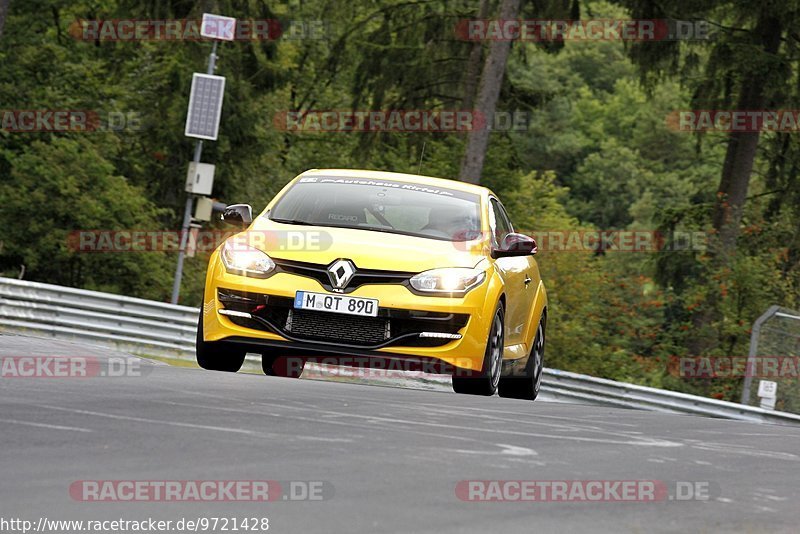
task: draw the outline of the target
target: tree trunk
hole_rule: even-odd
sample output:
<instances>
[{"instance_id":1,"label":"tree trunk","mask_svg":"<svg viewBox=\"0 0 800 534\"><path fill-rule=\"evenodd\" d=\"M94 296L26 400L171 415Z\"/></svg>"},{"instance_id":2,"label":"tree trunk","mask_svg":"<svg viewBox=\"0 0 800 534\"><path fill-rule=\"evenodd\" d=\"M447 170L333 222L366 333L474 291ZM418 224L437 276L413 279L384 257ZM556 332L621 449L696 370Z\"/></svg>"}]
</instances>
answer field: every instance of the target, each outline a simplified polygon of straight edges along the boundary
<instances>
[{"instance_id":1,"label":"tree trunk","mask_svg":"<svg viewBox=\"0 0 800 534\"><path fill-rule=\"evenodd\" d=\"M491 42L481 77L477 101L476 110L485 120L485 124L481 127L473 128L468 134L466 151L462 160L459 179L472 183L480 183L489 138L490 128L501 89L507 61L511 45L511 41L496 40ZM499 19L504 20L517 19L521 0L503 0L500 8Z\"/></svg>"},{"instance_id":2,"label":"tree trunk","mask_svg":"<svg viewBox=\"0 0 800 534\"><path fill-rule=\"evenodd\" d=\"M716 271L730 265L736 253L737 241L760 136L760 132L730 132L712 218L712 223L715 234L709 249L711 257L710 270ZM714 323L721 319L720 296L716 283L705 273L701 278L709 287L706 300L692 318L693 332L688 345L691 354L700 355L717 346L720 342L719 333L713 329ZM737 102L737 110L762 110L767 104L764 88L764 69L771 68L763 63L743 73L744 80ZM763 50L764 56L771 58L777 54L781 41L782 26L779 19L765 15L766 7L753 31L754 40Z\"/></svg>"},{"instance_id":3,"label":"tree trunk","mask_svg":"<svg viewBox=\"0 0 800 534\"><path fill-rule=\"evenodd\" d=\"M483 43L478 40L473 43L470 52L464 76L464 95L462 101L463 109L467 110L471 110L475 100L480 74L483 47ZM487 18L488 14L488 0L480 0L477 15L477 19L482 20Z\"/></svg>"},{"instance_id":4,"label":"tree trunk","mask_svg":"<svg viewBox=\"0 0 800 534\"><path fill-rule=\"evenodd\" d=\"M0 38L2 38L7 13L10 2L10 0L0 0Z\"/></svg>"},{"instance_id":5,"label":"tree trunk","mask_svg":"<svg viewBox=\"0 0 800 534\"><path fill-rule=\"evenodd\" d=\"M718 249L712 253L724 264L735 253L738 234L758 145L760 133L756 132L734 132L730 134L713 216L713 227L719 238ZM745 74L744 81L737 104L737 110L762 110L766 104L764 88L764 79L759 71L764 68L762 64L761 69L757 68ZM761 17L754 30L754 36L767 58L772 58L777 54L781 40L782 27L780 21L773 17Z\"/></svg>"},{"instance_id":6,"label":"tree trunk","mask_svg":"<svg viewBox=\"0 0 800 534\"><path fill-rule=\"evenodd\" d=\"M716 271L730 263L736 251L736 243L760 135L759 132L732 132L729 136L726 153L714 208L712 222L715 233L710 242L709 251L711 255L710 270ZM721 319L720 298L717 287L719 283L709 278L708 273L704 273L701 279L708 288L706 299L692 317L693 330L688 345L691 354L701 355L718 346L720 340L719 333L714 329L714 324ZM750 79L743 89L736 107L740 110L754 110L762 108L764 100L760 80Z\"/></svg>"}]
</instances>

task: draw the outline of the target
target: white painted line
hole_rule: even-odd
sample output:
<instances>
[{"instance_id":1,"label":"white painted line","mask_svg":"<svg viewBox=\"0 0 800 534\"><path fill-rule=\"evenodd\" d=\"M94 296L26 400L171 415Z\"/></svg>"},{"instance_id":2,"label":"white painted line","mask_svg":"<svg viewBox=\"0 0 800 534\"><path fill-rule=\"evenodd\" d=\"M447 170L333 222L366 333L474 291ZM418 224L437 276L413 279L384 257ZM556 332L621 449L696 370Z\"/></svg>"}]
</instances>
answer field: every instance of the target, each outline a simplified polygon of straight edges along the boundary
<instances>
[{"instance_id":1,"label":"white painted line","mask_svg":"<svg viewBox=\"0 0 800 534\"><path fill-rule=\"evenodd\" d=\"M47 424L41 423L37 423L26 421L22 421L14 419L0 419L0 422L14 424L59 430L83 432L93 432L93 430L84 428L56 425Z\"/></svg>"},{"instance_id":2,"label":"white painted line","mask_svg":"<svg viewBox=\"0 0 800 534\"><path fill-rule=\"evenodd\" d=\"M247 430L232 428L203 425L173 421L169 421L129 416L118 415L84 410L73 409L49 405L33 405L38 407L74 413L114 419L167 425L172 426L224 432L246 434L250 435L255 433Z\"/></svg>"}]
</instances>

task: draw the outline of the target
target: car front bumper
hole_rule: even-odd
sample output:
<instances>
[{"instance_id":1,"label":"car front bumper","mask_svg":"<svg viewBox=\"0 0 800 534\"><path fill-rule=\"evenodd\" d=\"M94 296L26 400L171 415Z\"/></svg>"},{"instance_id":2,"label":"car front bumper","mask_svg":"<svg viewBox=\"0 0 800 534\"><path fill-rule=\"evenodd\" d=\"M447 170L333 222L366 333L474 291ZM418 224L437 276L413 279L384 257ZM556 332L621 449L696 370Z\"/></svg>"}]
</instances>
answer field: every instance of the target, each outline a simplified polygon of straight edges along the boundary
<instances>
[{"instance_id":1,"label":"car front bumper","mask_svg":"<svg viewBox=\"0 0 800 534\"><path fill-rule=\"evenodd\" d=\"M216 251L210 261L204 293L204 340L208 342L222 341L244 346L254 353L267 347L307 356L337 356L345 366L348 361L364 361L363 357L380 360L392 360L411 371L419 363L444 363L443 369L479 371L482 367L487 336L499 295L491 295L488 280L461 297L420 296L401 284L366 284L350 292L348 296L379 299L379 315L376 319L319 311L307 312L294 310L292 304L297 290L339 295L328 291L315 279L281 271L266 279L249 278L228 273L218 260ZM447 339L453 335L459 335L460 339Z\"/></svg>"}]
</instances>

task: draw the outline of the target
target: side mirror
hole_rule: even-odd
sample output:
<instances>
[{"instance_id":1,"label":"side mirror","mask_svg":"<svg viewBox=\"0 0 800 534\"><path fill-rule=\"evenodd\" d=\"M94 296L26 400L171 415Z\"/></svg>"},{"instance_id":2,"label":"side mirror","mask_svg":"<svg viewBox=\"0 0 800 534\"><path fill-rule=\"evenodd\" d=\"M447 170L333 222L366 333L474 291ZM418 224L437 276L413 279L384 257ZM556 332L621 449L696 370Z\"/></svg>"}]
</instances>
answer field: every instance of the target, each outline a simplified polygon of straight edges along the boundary
<instances>
[{"instance_id":1,"label":"side mirror","mask_svg":"<svg viewBox=\"0 0 800 534\"><path fill-rule=\"evenodd\" d=\"M247 204L234 204L226 207L221 216L222 221L228 224L244 227L248 226L253 222L252 211L252 207Z\"/></svg>"},{"instance_id":2,"label":"side mirror","mask_svg":"<svg viewBox=\"0 0 800 534\"><path fill-rule=\"evenodd\" d=\"M534 239L527 235L516 233L508 233L502 240L500 246L492 251L492 258L511 257L516 257L532 255L538 253L538 248Z\"/></svg>"}]
</instances>

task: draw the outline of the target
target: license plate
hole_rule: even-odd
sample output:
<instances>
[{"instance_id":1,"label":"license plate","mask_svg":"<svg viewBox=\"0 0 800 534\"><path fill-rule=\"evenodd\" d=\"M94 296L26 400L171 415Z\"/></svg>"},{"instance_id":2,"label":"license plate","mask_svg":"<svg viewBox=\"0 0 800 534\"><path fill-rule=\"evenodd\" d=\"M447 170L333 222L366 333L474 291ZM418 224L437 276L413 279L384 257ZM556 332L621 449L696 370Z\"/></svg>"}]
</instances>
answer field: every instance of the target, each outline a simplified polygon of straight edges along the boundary
<instances>
[{"instance_id":1,"label":"license plate","mask_svg":"<svg viewBox=\"0 0 800 534\"><path fill-rule=\"evenodd\" d=\"M334 295L301 291L297 291L294 302L294 308L364 316L376 317L378 313L378 300L358 297L352 297L341 295Z\"/></svg>"}]
</instances>

